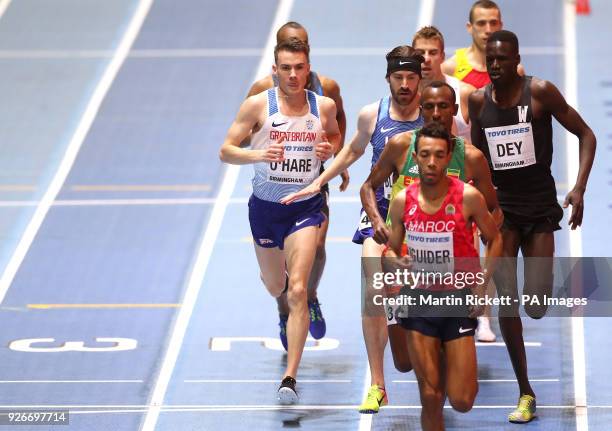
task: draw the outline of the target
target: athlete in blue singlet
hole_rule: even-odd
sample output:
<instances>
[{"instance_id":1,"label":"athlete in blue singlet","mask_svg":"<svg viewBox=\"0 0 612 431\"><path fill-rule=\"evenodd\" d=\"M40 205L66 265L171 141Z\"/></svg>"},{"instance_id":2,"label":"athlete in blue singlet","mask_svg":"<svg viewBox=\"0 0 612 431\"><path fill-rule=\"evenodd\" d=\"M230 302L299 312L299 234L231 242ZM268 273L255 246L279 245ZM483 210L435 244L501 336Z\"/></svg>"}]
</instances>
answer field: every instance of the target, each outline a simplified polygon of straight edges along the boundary
<instances>
[{"instance_id":1,"label":"athlete in blue singlet","mask_svg":"<svg viewBox=\"0 0 612 431\"><path fill-rule=\"evenodd\" d=\"M289 274L288 292L289 314L287 325L288 340L287 367L278 391L279 400L283 405L297 402L296 382L295 378L308 332L309 322L306 290L315 254L319 226L324 219L321 195L305 198L289 206L278 203L283 195L298 191L312 183L319 173L320 163L331 156L340 139L334 101L304 89L310 71L308 45L298 39L291 39L276 45L274 70L279 78L279 86L248 98L242 104L221 148L220 157L224 162L234 164L254 164L253 193L249 201L249 218L262 280L272 296L278 297L285 288L285 268ZM241 142L251 134L252 149L241 148Z\"/></svg>"},{"instance_id":2,"label":"athlete in blue singlet","mask_svg":"<svg viewBox=\"0 0 612 431\"><path fill-rule=\"evenodd\" d=\"M387 96L378 102L378 110L374 130L369 141L373 150L371 162L372 167L376 164L386 144L391 137L399 133L416 129L421 127L423 123L423 118L419 113L414 120L405 121L394 119L390 114L390 109L392 102L392 96ZM357 244L363 244L367 238L372 238L373 234L372 227L362 207L360 214L359 225L353 237L353 242ZM376 198L380 213L386 217L392 185L392 178L388 178L383 185L376 190Z\"/></svg>"},{"instance_id":3,"label":"athlete in blue singlet","mask_svg":"<svg viewBox=\"0 0 612 431\"><path fill-rule=\"evenodd\" d=\"M388 139L396 134L420 127L423 122L419 107L418 87L421 77L421 65L423 57L415 54L411 46L398 46L387 54L387 71L386 78L389 84L391 95L364 107L359 114L356 134L349 145L344 147L325 172L308 187L282 200L287 203L318 193L322 186L361 157L370 142L373 147L372 166L376 163ZM364 310L362 314L362 327L371 371L372 383L365 401L358 410L363 413L377 413L380 406L388 403L384 386L383 357L388 335L384 310L381 306L380 310ZM369 221L362 210L358 229L353 241L362 245L362 256L368 258L363 260L366 279L366 297L363 303L372 304L368 297L374 293L370 289L373 273L381 271L379 259L384 247L376 243L372 238L373 232ZM386 187L381 187L376 193L380 212L386 215L389 203L387 198L390 195L392 180L388 179Z\"/></svg>"}]
</instances>

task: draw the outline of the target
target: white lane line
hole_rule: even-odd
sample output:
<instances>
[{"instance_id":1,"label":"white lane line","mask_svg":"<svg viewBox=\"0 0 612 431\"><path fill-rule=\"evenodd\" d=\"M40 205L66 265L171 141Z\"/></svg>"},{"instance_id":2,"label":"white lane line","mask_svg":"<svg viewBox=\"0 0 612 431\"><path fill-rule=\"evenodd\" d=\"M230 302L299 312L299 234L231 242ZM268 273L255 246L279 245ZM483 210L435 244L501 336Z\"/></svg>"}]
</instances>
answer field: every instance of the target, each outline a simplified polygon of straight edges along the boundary
<instances>
[{"instance_id":1,"label":"white lane line","mask_svg":"<svg viewBox=\"0 0 612 431\"><path fill-rule=\"evenodd\" d=\"M55 200L51 206L133 206L164 205L168 206L177 205L206 205L215 204L219 198L151 198L147 199L73 199ZM31 200L7 200L5 201L0 201L0 207L10 208L15 207L27 207L38 206L41 201ZM244 198L232 198L227 201L228 204L247 204L248 198ZM357 197L352 200L336 201L342 203L349 203L358 202L359 198ZM332 197L331 201L334 201Z\"/></svg>"},{"instance_id":2,"label":"white lane line","mask_svg":"<svg viewBox=\"0 0 612 431\"><path fill-rule=\"evenodd\" d=\"M350 410L354 410L358 406L295 406L256 406L258 407L248 406L244 407L220 406L213 408L200 407L178 408L164 408L160 409L165 413L208 412L211 413L234 412L251 412L274 411L301 411L305 410L309 411ZM114 410L70 410L71 415L121 414L138 413L143 413L146 409L116 409ZM420 410L422 406L384 406L380 410ZM474 406L473 409L510 409L517 406ZM538 406L538 408L545 409L570 409L574 407L570 406ZM444 406L445 409L451 409L451 406ZM370 417L370 422L373 415L366 415Z\"/></svg>"},{"instance_id":3,"label":"white lane line","mask_svg":"<svg viewBox=\"0 0 612 431\"><path fill-rule=\"evenodd\" d=\"M224 49L152 49L132 50L127 57L132 58L155 59L190 58L260 57L262 49L246 48L226 48ZM113 51L107 50L0 50L0 59L46 59L53 60L76 59L101 59L113 57ZM325 56L343 57L384 56L388 51L388 47L366 47L362 48L356 47L330 47L326 48L318 48L312 52L313 57ZM556 46L521 46L521 56L532 55L564 55L564 47ZM460 47L446 47L446 52L451 52ZM434 4L436 0L428 0Z\"/></svg>"},{"instance_id":4,"label":"white lane line","mask_svg":"<svg viewBox=\"0 0 612 431\"><path fill-rule=\"evenodd\" d=\"M149 11L152 0L140 0L137 8L122 39L95 90L85 110L68 146L59 166L42 199L38 205L4 271L0 280L0 305L3 300L18 270L56 197L60 191L103 101L126 57Z\"/></svg>"},{"instance_id":5,"label":"white lane line","mask_svg":"<svg viewBox=\"0 0 612 431\"><path fill-rule=\"evenodd\" d=\"M216 203L216 198L160 198L156 199L93 199L71 200L57 200L52 203L52 206L72 206L76 207L85 206L138 206L161 205L167 206L170 205L207 205ZM16 201L0 201L0 207L18 207L37 206L39 201Z\"/></svg>"},{"instance_id":6,"label":"white lane line","mask_svg":"<svg viewBox=\"0 0 612 431\"><path fill-rule=\"evenodd\" d=\"M164 191L183 192L206 191L212 190L212 186L209 184L96 184L98 185L91 184L89 185L76 185L70 186L70 191L85 192L160 192Z\"/></svg>"},{"instance_id":7,"label":"white lane line","mask_svg":"<svg viewBox=\"0 0 612 431\"><path fill-rule=\"evenodd\" d=\"M506 347L505 343L503 342L475 342L476 346L481 347ZM542 342L524 342L525 347L540 347L542 346Z\"/></svg>"},{"instance_id":8,"label":"white lane line","mask_svg":"<svg viewBox=\"0 0 612 431\"><path fill-rule=\"evenodd\" d=\"M373 414L360 414L360 418L358 431L367 431L371 430L372 423L373 419ZM368 360L366 362L367 366L366 368L366 372L363 385L362 394L362 399L366 399L365 398L371 385L371 373Z\"/></svg>"},{"instance_id":9,"label":"white lane line","mask_svg":"<svg viewBox=\"0 0 612 431\"><path fill-rule=\"evenodd\" d=\"M69 383L69 384L76 383L139 383L143 383L143 380L0 380L0 384L49 384L62 383L60 384Z\"/></svg>"},{"instance_id":10,"label":"white lane line","mask_svg":"<svg viewBox=\"0 0 612 431\"><path fill-rule=\"evenodd\" d=\"M565 48L564 67L565 73L564 92L566 101L578 112L577 79L577 71L575 6L565 1L564 8L564 36ZM578 146L578 138L570 132L566 130L566 162L568 191L574 183L577 177L579 168ZM575 257L582 257L582 244L581 231L577 229L575 230L569 230L570 250L570 256ZM558 200L562 201L566 198L563 196L561 200L559 195Z\"/></svg>"},{"instance_id":11,"label":"white lane line","mask_svg":"<svg viewBox=\"0 0 612 431\"><path fill-rule=\"evenodd\" d=\"M147 199L63 199L52 201L51 206L124 206L171 205L204 205L215 204L218 198L149 198ZM27 207L37 206L43 201L31 200L0 200L0 208ZM329 203L336 204L346 204L361 203L359 196L332 196ZM245 204L249 201L247 197L240 198L230 198L227 204ZM558 196L560 203L565 197Z\"/></svg>"},{"instance_id":12,"label":"white lane line","mask_svg":"<svg viewBox=\"0 0 612 431\"><path fill-rule=\"evenodd\" d=\"M588 431L587 391L586 384L586 369L584 331L584 321L582 317L571 317L573 370L574 374L574 395L576 407L576 431ZM576 23L575 6L573 2L564 2L564 46L565 50L564 65L565 76L564 91L567 102L578 111L578 92L576 32ZM578 138L569 132L566 132L567 183L571 184L576 180L579 168L578 145ZM582 257L582 240L580 228L569 232L570 257Z\"/></svg>"},{"instance_id":13,"label":"white lane line","mask_svg":"<svg viewBox=\"0 0 612 431\"><path fill-rule=\"evenodd\" d=\"M164 405L159 407L165 411L186 411L190 410L199 411L210 411L230 409L237 410L248 410L252 411L259 410L354 410L359 407L356 405L295 405L290 406L274 405L208 405L191 404L187 405ZM149 405L98 405L78 404L36 405L30 404L16 405L0 405L0 409L71 409L71 414L73 413L72 409L101 409L98 413L103 413L105 409L121 410L128 409L137 409L140 411L144 411L148 410ZM517 405L476 405L472 409L502 409L515 408ZM390 410L399 409L421 409L421 405L389 405L381 408ZM538 409L575 409L574 405L538 405ZM612 409L612 405L595 405L588 408L608 409ZM445 408L451 409L451 406L445 406Z\"/></svg>"},{"instance_id":14,"label":"white lane line","mask_svg":"<svg viewBox=\"0 0 612 431\"><path fill-rule=\"evenodd\" d=\"M233 379L189 379L183 381L186 383L239 383L271 383L278 384L279 380L277 379L250 379L245 380ZM308 379L300 379L299 382L300 384L305 383L351 383L351 380L336 380Z\"/></svg>"},{"instance_id":15,"label":"white lane line","mask_svg":"<svg viewBox=\"0 0 612 431\"><path fill-rule=\"evenodd\" d=\"M518 381L515 379L479 379L478 382L481 383L515 383ZM540 382L544 383L549 382L559 382L559 379L530 379L530 382ZM393 380L393 383L398 383L402 384L407 383L413 384L418 383L417 380Z\"/></svg>"},{"instance_id":16,"label":"white lane line","mask_svg":"<svg viewBox=\"0 0 612 431\"><path fill-rule=\"evenodd\" d=\"M187 287L182 301L183 305L176 318L153 390L149 403L150 406L142 422L141 431L154 431L165 396L183 341L205 274L218 235L221 228L226 209L237 182L240 170L240 165L227 165L217 199L212 210L211 215L188 278ZM263 76L269 73L273 59L273 49L276 43L276 30L288 20L293 4L293 0L281 0L278 5L274 19L256 72L255 77Z\"/></svg>"},{"instance_id":17,"label":"white lane line","mask_svg":"<svg viewBox=\"0 0 612 431\"><path fill-rule=\"evenodd\" d=\"M418 19L417 24L417 31L423 27L427 26L432 25L435 8L436 0L421 0Z\"/></svg>"},{"instance_id":18,"label":"white lane line","mask_svg":"<svg viewBox=\"0 0 612 431\"><path fill-rule=\"evenodd\" d=\"M9 6L11 2L11 0L1 0L0 3L0 18L3 16Z\"/></svg>"}]
</instances>

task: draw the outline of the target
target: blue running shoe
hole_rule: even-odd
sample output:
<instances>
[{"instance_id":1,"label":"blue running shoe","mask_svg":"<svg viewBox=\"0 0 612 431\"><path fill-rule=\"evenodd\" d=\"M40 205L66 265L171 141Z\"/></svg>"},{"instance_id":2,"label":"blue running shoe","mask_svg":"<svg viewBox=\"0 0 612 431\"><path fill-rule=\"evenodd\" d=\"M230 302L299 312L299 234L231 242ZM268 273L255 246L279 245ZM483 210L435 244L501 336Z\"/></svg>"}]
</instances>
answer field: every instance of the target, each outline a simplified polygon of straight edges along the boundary
<instances>
[{"instance_id":1,"label":"blue running shoe","mask_svg":"<svg viewBox=\"0 0 612 431\"><path fill-rule=\"evenodd\" d=\"M286 351L288 350L287 335L287 327L288 315L285 315L279 314L279 323L280 331L279 335L281 342L283 346Z\"/></svg>"},{"instance_id":2,"label":"blue running shoe","mask_svg":"<svg viewBox=\"0 0 612 431\"><path fill-rule=\"evenodd\" d=\"M310 320L309 327L309 331L313 338L320 339L324 337L326 332L326 323L321 311L320 306L317 298L312 301L308 301L309 313Z\"/></svg>"}]
</instances>

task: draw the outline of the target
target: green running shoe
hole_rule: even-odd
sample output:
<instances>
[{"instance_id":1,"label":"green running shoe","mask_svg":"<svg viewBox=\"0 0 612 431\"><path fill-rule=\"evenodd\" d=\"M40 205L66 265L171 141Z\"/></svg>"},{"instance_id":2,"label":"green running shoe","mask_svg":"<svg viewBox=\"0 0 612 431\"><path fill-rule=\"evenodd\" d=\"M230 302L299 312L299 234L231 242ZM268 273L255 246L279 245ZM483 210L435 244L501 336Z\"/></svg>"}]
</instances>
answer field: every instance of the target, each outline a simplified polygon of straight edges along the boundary
<instances>
[{"instance_id":1,"label":"green running shoe","mask_svg":"<svg viewBox=\"0 0 612 431\"><path fill-rule=\"evenodd\" d=\"M378 386L379 385L374 384L370 388L367 395L365 400L359 408L359 412L363 414L371 414L378 413L380 407L388 404L388 401L385 389Z\"/></svg>"},{"instance_id":2,"label":"green running shoe","mask_svg":"<svg viewBox=\"0 0 612 431\"><path fill-rule=\"evenodd\" d=\"M536 399L529 395L523 395L519 398L519 402L517 407L514 411L509 414L508 418L509 422L514 423L520 424L529 422L536 417Z\"/></svg>"}]
</instances>

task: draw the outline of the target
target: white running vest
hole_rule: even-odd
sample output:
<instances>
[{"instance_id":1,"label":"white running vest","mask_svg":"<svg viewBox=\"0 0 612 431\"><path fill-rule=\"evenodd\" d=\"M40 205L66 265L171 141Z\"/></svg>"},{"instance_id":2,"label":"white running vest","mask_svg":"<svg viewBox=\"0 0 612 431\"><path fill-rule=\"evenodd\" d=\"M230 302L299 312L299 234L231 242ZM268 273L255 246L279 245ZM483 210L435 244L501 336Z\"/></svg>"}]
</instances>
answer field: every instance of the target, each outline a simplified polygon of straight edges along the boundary
<instances>
[{"instance_id":1,"label":"white running vest","mask_svg":"<svg viewBox=\"0 0 612 431\"><path fill-rule=\"evenodd\" d=\"M461 101L461 96L460 81L456 78L448 75L444 75L447 84L449 84L454 90L456 94L456 102L458 106L458 111L454 118L454 121L457 128L457 136L462 137L471 141L470 130L470 125L465 122L464 117L462 112Z\"/></svg>"},{"instance_id":2,"label":"white running vest","mask_svg":"<svg viewBox=\"0 0 612 431\"><path fill-rule=\"evenodd\" d=\"M252 135L251 142L252 149L257 150L266 149L271 142L275 142L284 137L283 143L285 147L284 156L285 160L281 162L262 162L254 164L254 176L252 180L253 194L260 199L273 202L279 202L281 198L289 194L300 190L309 185L318 177L321 162L316 156L315 145L320 143L323 130L319 114L319 96L310 90L305 90L309 107L308 113L302 116L286 116L280 112L277 87L267 90L268 104L268 116L261 129ZM300 199L305 200L313 196Z\"/></svg>"}]
</instances>

